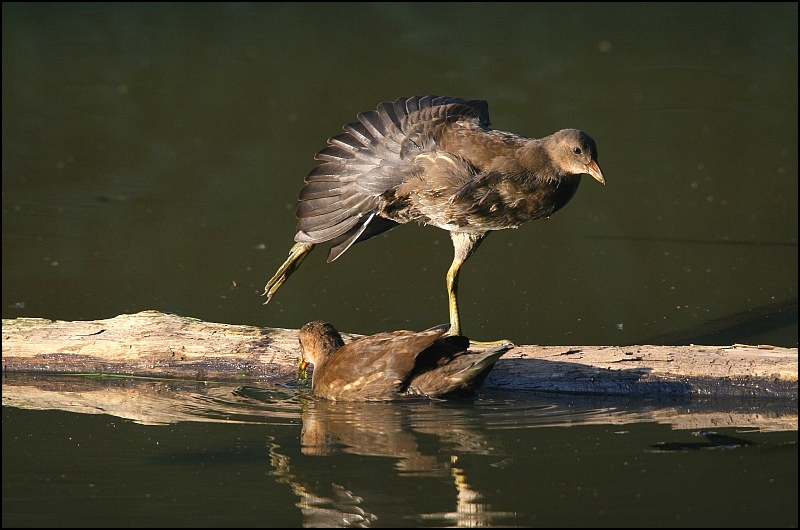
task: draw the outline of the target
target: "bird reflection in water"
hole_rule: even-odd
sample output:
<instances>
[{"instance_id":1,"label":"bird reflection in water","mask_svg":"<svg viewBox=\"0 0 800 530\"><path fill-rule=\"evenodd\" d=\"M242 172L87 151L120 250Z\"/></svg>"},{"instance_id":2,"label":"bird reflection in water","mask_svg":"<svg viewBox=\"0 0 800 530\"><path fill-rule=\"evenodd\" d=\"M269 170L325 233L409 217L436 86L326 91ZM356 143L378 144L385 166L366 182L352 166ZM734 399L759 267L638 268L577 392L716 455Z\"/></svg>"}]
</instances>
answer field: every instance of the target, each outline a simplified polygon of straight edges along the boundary
<instances>
[{"instance_id":1,"label":"bird reflection in water","mask_svg":"<svg viewBox=\"0 0 800 530\"><path fill-rule=\"evenodd\" d=\"M465 470L457 466L458 458L455 454L451 458L451 471L457 491L457 503L456 510L452 512L433 513L421 514L416 517L426 521L440 521L452 524L457 527L464 527L471 528L492 526L499 520L505 520L517 516L514 512L491 511L490 505L481 502L484 497L482 493L472 488L468 482Z\"/></svg>"},{"instance_id":2,"label":"bird reflection in water","mask_svg":"<svg viewBox=\"0 0 800 530\"><path fill-rule=\"evenodd\" d=\"M315 399L309 401L302 415L301 448L303 456L328 457L340 454L394 458L399 476L450 478L455 486L455 505L452 511L416 515L420 520L440 522L461 527L487 526L514 516L512 512L492 511L491 506L483 501L485 495L471 486L464 466L459 465L459 460L470 454L491 454L498 449L496 441L487 439L482 431L470 427L467 420L472 416L466 411L462 420L458 408L432 409L422 403L342 402ZM333 484L332 495L323 497L310 494L307 487L294 488L301 500L303 514L316 520L329 516L331 510L339 510L338 520L355 522L363 527L368 525L378 517L366 509L364 498ZM425 453L423 439L434 435L439 440L434 447L448 447L450 456ZM283 477L288 477L287 466L283 466ZM449 421L441 421L446 415ZM342 482L350 478L343 476Z\"/></svg>"},{"instance_id":3,"label":"bird reflection in water","mask_svg":"<svg viewBox=\"0 0 800 530\"><path fill-rule=\"evenodd\" d=\"M270 474L277 477L276 482L288 484L300 499L296 505L301 510L303 517L303 526L310 528L366 528L371 526L373 522L377 520L377 516L364 510L360 505L363 499L345 488L335 483L331 484L332 491L330 496L324 496L317 493L292 471L290 457L279 453L280 446L276 444L270 447L271 463L274 469Z\"/></svg>"}]
</instances>

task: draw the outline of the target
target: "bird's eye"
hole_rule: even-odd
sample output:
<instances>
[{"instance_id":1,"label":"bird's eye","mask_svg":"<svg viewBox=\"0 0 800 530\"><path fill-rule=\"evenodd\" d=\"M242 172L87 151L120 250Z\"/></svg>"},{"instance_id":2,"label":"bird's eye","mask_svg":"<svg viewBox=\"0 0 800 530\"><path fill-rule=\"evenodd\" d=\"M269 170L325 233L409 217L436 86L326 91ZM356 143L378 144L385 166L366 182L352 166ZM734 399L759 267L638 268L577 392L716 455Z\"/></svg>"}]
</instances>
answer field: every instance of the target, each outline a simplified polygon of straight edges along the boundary
<instances>
[{"instance_id":1,"label":"bird's eye","mask_svg":"<svg viewBox=\"0 0 800 530\"><path fill-rule=\"evenodd\" d=\"M577 155L580 155L582 152L581 148L576 146L577 147L573 147L573 153Z\"/></svg>"}]
</instances>

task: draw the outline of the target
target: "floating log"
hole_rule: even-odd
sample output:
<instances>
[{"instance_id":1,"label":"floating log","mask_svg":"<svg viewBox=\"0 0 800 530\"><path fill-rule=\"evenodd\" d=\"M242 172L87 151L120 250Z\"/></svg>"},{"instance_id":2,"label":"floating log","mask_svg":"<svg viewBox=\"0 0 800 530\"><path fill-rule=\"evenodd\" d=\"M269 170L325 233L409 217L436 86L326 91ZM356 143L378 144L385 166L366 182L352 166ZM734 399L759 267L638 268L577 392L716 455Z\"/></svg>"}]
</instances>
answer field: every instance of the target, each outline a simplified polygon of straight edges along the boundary
<instances>
[{"instance_id":1,"label":"floating log","mask_svg":"<svg viewBox=\"0 0 800 530\"><path fill-rule=\"evenodd\" d=\"M2 364L4 373L73 374L106 374L200 381L224 381L231 382L264 381L296 376L298 361L297 330L213 323L153 310L103 320L81 321L59 321L37 318L3 319ZM485 382L488 387L565 393L658 396L723 396L797 398L798 349L737 344L729 346L542 346L528 345L515 347L501 358ZM360 336L344 333L346 341Z\"/></svg>"}]
</instances>

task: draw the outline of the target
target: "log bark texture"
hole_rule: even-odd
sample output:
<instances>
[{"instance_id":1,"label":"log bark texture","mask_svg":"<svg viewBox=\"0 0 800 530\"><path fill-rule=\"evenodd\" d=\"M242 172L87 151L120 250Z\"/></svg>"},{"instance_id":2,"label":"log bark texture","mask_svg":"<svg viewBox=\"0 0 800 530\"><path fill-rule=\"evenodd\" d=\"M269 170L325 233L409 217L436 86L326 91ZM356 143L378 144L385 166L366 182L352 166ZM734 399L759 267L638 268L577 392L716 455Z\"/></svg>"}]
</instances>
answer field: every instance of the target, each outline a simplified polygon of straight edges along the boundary
<instances>
[{"instance_id":1,"label":"log bark texture","mask_svg":"<svg viewBox=\"0 0 800 530\"><path fill-rule=\"evenodd\" d=\"M296 376L298 353L297 330L211 323L156 311L143 312L94 321L58 321L36 318L3 319L2 364L4 373L74 374L79 373L126 375L201 381L262 381ZM728 346L525 346L516 346L500 359L484 384L489 387L569 393L657 396L682 395L768 397L797 400L798 348L738 345ZM344 333L346 342L359 336Z\"/></svg>"}]
</instances>

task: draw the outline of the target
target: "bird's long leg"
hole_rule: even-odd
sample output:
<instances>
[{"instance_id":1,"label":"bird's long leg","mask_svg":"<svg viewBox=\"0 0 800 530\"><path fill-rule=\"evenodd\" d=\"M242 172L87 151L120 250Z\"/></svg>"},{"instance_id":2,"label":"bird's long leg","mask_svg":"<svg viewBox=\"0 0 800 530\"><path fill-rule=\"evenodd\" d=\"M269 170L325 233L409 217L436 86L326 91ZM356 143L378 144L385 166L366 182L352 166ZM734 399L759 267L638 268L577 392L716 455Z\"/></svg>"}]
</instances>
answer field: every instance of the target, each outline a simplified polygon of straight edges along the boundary
<instances>
[{"instance_id":1,"label":"bird's long leg","mask_svg":"<svg viewBox=\"0 0 800 530\"><path fill-rule=\"evenodd\" d=\"M450 232L454 248L454 258L446 277L449 307L450 323L451 326L448 335L461 335L461 329L457 298L458 282L460 270L463 264L474 252L479 246L486 233L472 233Z\"/></svg>"},{"instance_id":2,"label":"bird's long leg","mask_svg":"<svg viewBox=\"0 0 800 530\"><path fill-rule=\"evenodd\" d=\"M266 300L264 304L268 303L277 291L294 271L298 268L307 255L312 251L315 245L308 243L295 243L289 252L289 256L265 286L265 290L262 296L266 296Z\"/></svg>"},{"instance_id":3,"label":"bird's long leg","mask_svg":"<svg viewBox=\"0 0 800 530\"><path fill-rule=\"evenodd\" d=\"M458 278L461 266L464 264L462 260L454 259L449 269L446 277L449 305L450 327L448 334L456 336L461 334L460 320L458 308L457 298Z\"/></svg>"},{"instance_id":4,"label":"bird's long leg","mask_svg":"<svg viewBox=\"0 0 800 530\"><path fill-rule=\"evenodd\" d=\"M454 248L454 258L446 277L449 303L450 321L451 326L448 335L461 335L461 329L457 298L458 280L461 268L465 261L473 254L485 237L487 233L464 233L450 232ZM508 341L503 340L489 341L478 341L470 340L470 343L475 345L496 346L501 345Z\"/></svg>"}]
</instances>

